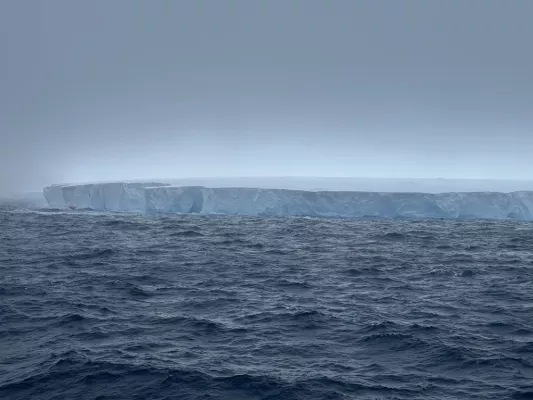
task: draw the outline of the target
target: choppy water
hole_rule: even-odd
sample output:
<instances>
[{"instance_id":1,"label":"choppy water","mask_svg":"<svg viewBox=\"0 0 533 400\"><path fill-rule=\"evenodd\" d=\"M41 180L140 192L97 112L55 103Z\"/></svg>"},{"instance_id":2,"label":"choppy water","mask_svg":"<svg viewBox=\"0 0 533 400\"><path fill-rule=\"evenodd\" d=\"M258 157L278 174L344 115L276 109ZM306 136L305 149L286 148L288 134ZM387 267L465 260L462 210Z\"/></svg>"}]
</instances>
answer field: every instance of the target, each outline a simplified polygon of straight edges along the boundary
<instances>
[{"instance_id":1,"label":"choppy water","mask_svg":"<svg viewBox=\"0 0 533 400\"><path fill-rule=\"evenodd\" d=\"M0 399L462 399L533 399L533 223L493 221L358 221L178 216L143 216L78 213L4 211L0 215Z\"/></svg>"}]
</instances>

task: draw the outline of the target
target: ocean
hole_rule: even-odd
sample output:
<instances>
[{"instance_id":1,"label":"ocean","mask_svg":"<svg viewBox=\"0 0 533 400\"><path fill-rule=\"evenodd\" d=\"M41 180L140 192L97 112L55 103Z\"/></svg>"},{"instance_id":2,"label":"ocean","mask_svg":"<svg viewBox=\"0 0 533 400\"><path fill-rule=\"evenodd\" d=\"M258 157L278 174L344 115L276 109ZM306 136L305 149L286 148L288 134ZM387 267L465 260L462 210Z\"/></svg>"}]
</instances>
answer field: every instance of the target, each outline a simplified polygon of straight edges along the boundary
<instances>
[{"instance_id":1,"label":"ocean","mask_svg":"<svg viewBox=\"0 0 533 400\"><path fill-rule=\"evenodd\" d=\"M304 218L266 218L123 214L6 209L0 212L0 399L19 400L98 399L236 399L533 399L533 223L510 221L461 220L336 220Z\"/></svg>"}]
</instances>

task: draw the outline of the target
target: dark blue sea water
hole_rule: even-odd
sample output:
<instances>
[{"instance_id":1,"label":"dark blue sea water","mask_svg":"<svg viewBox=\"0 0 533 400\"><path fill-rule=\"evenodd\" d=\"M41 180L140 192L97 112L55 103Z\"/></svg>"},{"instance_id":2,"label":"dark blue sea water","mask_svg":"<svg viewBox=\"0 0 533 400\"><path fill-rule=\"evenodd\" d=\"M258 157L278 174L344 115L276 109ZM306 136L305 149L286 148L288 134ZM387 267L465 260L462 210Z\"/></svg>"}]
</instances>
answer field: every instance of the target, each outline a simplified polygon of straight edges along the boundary
<instances>
[{"instance_id":1,"label":"dark blue sea water","mask_svg":"<svg viewBox=\"0 0 533 400\"><path fill-rule=\"evenodd\" d=\"M0 399L395 399L533 399L533 223L491 221L439 221L283 219L183 216L144 216L90 213L1 211L0 216Z\"/></svg>"}]
</instances>

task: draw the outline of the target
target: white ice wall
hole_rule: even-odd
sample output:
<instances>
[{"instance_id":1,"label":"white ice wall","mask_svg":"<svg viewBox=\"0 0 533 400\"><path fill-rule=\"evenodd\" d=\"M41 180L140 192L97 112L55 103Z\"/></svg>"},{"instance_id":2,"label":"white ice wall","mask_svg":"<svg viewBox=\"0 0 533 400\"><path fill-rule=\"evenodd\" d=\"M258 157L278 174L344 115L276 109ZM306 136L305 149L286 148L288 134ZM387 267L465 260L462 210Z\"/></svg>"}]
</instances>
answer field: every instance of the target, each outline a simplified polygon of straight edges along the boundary
<instances>
[{"instance_id":1,"label":"white ice wall","mask_svg":"<svg viewBox=\"0 0 533 400\"><path fill-rule=\"evenodd\" d=\"M101 183L77 185L56 185L44 188L43 193L50 206L56 208L65 208L88 209L104 211L132 211L146 212L146 196L144 188L151 186L155 186L164 185L156 182L136 183L111 182L109 183Z\"/></svg>"},{"instance_id":2,"label":"white ice wall","mask_svg":"<svg viewBox=\"0 0 533 400\"><path fill-rule=\"evenodd\" d=\"M231 215L276 216L362 217L366 216L383 217L454 218L477 218L533 220L533 192L515 192L509 193L485 192L441 193L437 194L421 193L396 193L329 191L311 191L280 189L236 188L209 188L198 186L175 187L154 182L140 183L115 182L78 185L58 185L45 188L44 194L50 206L107 211L138 211L143 212L216 214Z\"/></svg>"},{"instance_id":3,"label":"white ice wall","mask_svg":"<svg viewBox=\"0 0 533 400\"><path fill-rule=\"evenodd\" d=\"M62 185L52 185L43 189L43 194L49 206L53 208L63 208L66 206L63 195L62 190Z\"/></svg>"}]
</instances>

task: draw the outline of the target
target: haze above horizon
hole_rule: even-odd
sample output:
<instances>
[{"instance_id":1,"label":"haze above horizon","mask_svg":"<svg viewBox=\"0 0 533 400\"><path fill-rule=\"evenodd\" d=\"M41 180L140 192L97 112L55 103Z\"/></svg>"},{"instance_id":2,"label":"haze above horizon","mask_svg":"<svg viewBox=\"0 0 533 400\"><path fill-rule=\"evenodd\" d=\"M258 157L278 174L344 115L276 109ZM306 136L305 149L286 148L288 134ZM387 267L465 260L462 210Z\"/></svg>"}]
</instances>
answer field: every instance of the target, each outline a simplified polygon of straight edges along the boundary
<instances>
[{"instance_id":1,"label":"haze above horizon","mask_svg":"<svg viewBox=\"0 0 533 400\"><path fill-rule=\"evenodd\" d=\"M469 178L495 180L532 180L533 164L533 53L528 51L533 33L533 2L526 0L507 2L495 0L413 0L409 1L339 0L331 2L305 0L250 2L245 0L150 2L141 0L47 1L3 0L0 4L0 50L5 57L0 67L0 194L31 190L53 183L145 179L173 176L177 179L221 176L231 179L240 176L272 177L277 176L311 177L426 178Z\"/></svg>"}]
</instances>

